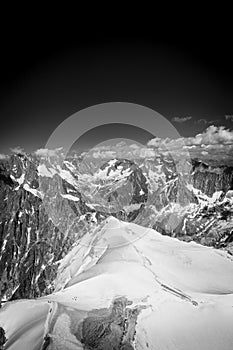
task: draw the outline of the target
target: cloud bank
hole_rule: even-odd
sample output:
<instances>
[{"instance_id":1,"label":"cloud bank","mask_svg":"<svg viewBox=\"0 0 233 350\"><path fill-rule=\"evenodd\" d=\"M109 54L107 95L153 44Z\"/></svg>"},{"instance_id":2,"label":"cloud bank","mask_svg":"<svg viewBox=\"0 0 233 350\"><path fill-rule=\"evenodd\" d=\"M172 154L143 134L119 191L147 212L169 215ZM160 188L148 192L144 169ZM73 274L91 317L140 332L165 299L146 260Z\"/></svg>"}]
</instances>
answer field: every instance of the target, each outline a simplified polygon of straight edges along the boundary
<instances>
[{"instance_id":1,"label":"cloud bank","mask_svg":"<svg viewBox=\"0 0 233 350\"><path fill-rule=\"evenodd\" d=\"M37 150L33 153L37 156L40 157L56 157L62 149L63 148L52 149L48 149L46 148L42 149L42 148Z\"/></svg>"},{"instance_id":2,"label":"cloud bank","mask_svg":"<svg viewBox=\"0 0 233 350\"><path fill-rule=\"evenodd\" d=\"M233 123L233 115L225 115L225 119L228 120L232 121Z\"/></svg>"},{"instance_id":3,"label":"cloud bank","mask_svg":"<svg viewBox=\"0 0 233 350\"><path fill-rule=\"evenodd\" d=\"M5 154L0 154L0 160L3 160L9 158L9 156Z\"/></svg>"},{"instance_id":4,"label":"cloud bank","mask_svg":"<svg viewBox=\"0 0 233 350\"><path fill-rule=\"evenodd\" d=\"M203 132L193 137L182 137L175 139L166 138L164 139L157 137L152 139L145 145L140 144L135 141L127 142L122 141L117 143L100 144L86 152L82 153L81 158L84 158L92 160L107 160L117 158L121 158L134 160L147 159L153 160L158 154L170 154L173 158L182 159L182 157L195 158L206 161L224 163L233 165L233 131L223 126L219 126L211 125ZM40 158L55 157L62 154L62 148L53 149L41 148L34 152L35 155ZM24 153L24 150L20 147L11 148L12 153ZM6 155L0 153L0 159L6 159Z\"/></svg>"},{"instance_id":5,"label":"cloud bank","mask_svg":"<svg viewBox=\"0 0 233 350\"><path fill-rule=\"evenodd\" d=\"M192 137L182 137L175 139L168 138L164 139L157 137L148 141L147 145L129 144L122 142L111 145L112 144L98 146L92 149L84 155L84 157L105 160L116 158L135 159L154 159L159 154L170 154L174 159L191 158L200 158L200 160L223 161L233 163L233 129L232 131L221 126L210 125L204 132Z\"/></svg>"},{"instance_id":6,"label":"cloud bank","mask_svg":"<svg viewBox=\"0 0 233 350\"><path fill-rule=\"evenodd\" d=\"M187 121L192 119L192 117L191 116L188 116L184 117L173 117L172 120L173 121L177 123L183 123Z\"/></svg>"},{"instance_id":7,"label":"cloud bank","mask_svg":"<svg viewBox=\"0 0 233 350\"><path fill-rule=\"evenodd\" d=\"M10 148L10 150L11 152L17 154L24 154L25 152L23 148L19 146L16 147L12 148Z\"/></svg>"},{"instance_id":8,"label":"cloud bank","mask_svg":"<svg viewBox=\"0 0 233 350\"><path fill-rule=\"evenodd\" d=\"M211 124L204 132L197 135L193 137L186 137L175 139L165 139L155 138L149 141L147 145L148 147L152 147L160 152L167 151L172 154L182 154L185 148L189 152L190 158L199 158L202 160L217 162L229 163L233 165L233 130L229 130L222 126L218 127Z\"/></svg>"},{"instance_id":9,"label":"cloud bank","mask_svg":"<svg viewBox=\"0 0 233 350\"><path fill-rule=\"evenodd\" d=\"M200 144L208 145L229 144L233 144L233 131L231 131L222 126L220 127L216 127L218 126L210 125L203 133L199 134L194 137L189 137L185 139L185 143L188 145L202 145Z\"/></svg>"},{"instance_id":10,"label":"cloud bank","mask_svg":"<svg viewBox=\"0 0 233 350\"><path fill-rule=\"evenodd\" d=\"M137 159L154 158L155 156L155 150L150 147L149 147L142 145L131 143L133 144L129 144L121 141L120 143L111 145L103 145L95 147L85 154L82 155L87 158L104 159L122 158L129 159Z\"/></svg>"}]
</instances>

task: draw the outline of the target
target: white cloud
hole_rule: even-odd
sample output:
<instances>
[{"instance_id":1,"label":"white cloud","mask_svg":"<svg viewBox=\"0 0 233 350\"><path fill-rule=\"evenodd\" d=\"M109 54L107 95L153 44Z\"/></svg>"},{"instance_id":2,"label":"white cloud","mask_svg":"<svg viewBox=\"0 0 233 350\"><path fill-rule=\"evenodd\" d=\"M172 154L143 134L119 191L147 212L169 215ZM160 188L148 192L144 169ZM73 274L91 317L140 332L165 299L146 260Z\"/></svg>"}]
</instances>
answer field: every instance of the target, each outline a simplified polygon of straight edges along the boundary
<instances>
[{"instance_id":1,"label":"white cloud","mask_svg":"<svg viewBox=\"0 0 233 350\"><path fill-rule=\"evenodd\" d=\"M112 147L112 145L107 145L103 144L105 145L98 145L92 148L93 151L97 151L102 150L103 151L110 150Z\"/></svg>"},{"instance_id":2,"label":"white cloud","mask_svg":"<svg viewBox=\"0 0 233 350\"><path fill-rule=\"evenodd\" d=\"M166 154L166 152L170 153L173 157L177 156L178 157L182 156L184 153L184 157L188 157L192 158L197 157L209 157L212 161L216 161L220 163L233 163L232 157L233 149L233 130L226 129L224 126L218 127L211 124L204 132L197 135L193 137L185 137L174 139L164 139L156 138L149 141L147 145L149 147L153 147L157 152L161 153Z\"/></svg>"},{"instance_id":3,"label":"white cloud","mask_svg":"<svg viewBox=\"0 0 233 350\"><path fill-rule=\"evenodd\" d=\"M158 138L153 138L155 139L151 139L147 144L148 147L151 147L159 149L161 151L173 151L177 149L181 149L181 148L185 147L185 138L170 139L168 138L164 139Z\"/></svg>"},{"instance_id":4,"label":"white cloud","mask_svg":"<svg viewBox=\"0 0 233 350\"><path fill-rule=\"evenodd\" d=\"M225 115L225 119L228 120L232 121L233 123L233 115Z\"/></svg>"},{"instance_id":5,"label":"white cloud","mask_svg":"<svg viewBox=\"0 0 233 350\"><path fill-rule=\"evenodd\" d=\"M23 148L19 146L16 147L12 148L10 148L10 149L12 153L20 154L24 154L25 152Z\"/></svg>"},{"instance_id":6,"label":"white cloud","mask_svg":"<svg viewBox=\"0 0 233 350\"><path fill-rule=\"evenodd\" d=\"M233 131L231 131L222 126L220 127L216 127L218 126L211 125L201 134L196 135L195 137L191 137L185 138L185 141L186 145L199 145L203 144L207 145L226 144L233 144Z\"/></svg>"},{"instance_id":7,"label":"white cloud","mask_svg":"<svg viewBox=\"0 0 233 350\"><path fill-rule=\"evenodd\" d=\"M132 144L128 147L135 149L141 148L140 147L140 146L136 144Z\"/></svg>"},{"instance_id":8,"label":"white cloud","mask_svg":"<svg viewBox=\"0 0 233 350\"><path fill-rule=\"evenodd\" d=\"M174 143L178 142L178 140L182 140L181 138L179 139L169 139L171 138L162 139L157 137L155 138L154 138L148 141L147 146L150 147L157 148L161 147L163 148L167 148L168 146L171 142Z\"/></svg>"},{"instance_id":9,"label":"white cloud","mask_svg":"<svg viewBox=\"0 0 233 350\"><path fill-rule=\"evenodd\" d=\"M184 117L174 117L173 116L172 121L179 123L183 123L187 121L192 119L192 117L191 116L188 116Z\"/></svg>"},{"instance_id":10,"label":"white cloud","mask_svg":"<svg viewBox=\"0 0 233 350\"><path fill-rule=\"evenodd\" d=\"M51 149L43 149L41 148L34 152L34 154L40 157L53 157L58 155L59 151L63 150L61 149L63 148Z\"/></svg>"},{"instance_id":11,"label":"white cloud","mask_svg":"<svg viewBox=\"0 0 233 350\"><path fill-rule=\"evenodd\" d=\"M202 118L198 120L197 119L197 123L209 124L208 123L208 121L206 119Z\"/></svg>"},{"instance_id":12,"label":"white cloud","mask_svg":"<svg viewBox=\"0 0 233 350\"><path fill-rule=\"evenodd\" d=\"M132 155L136 157L137 158L150 158L155 156L155 151L151 148L144 147L136 149L132 152Z\"/></svg>"},{"instance_id":13,"label":"white cloud","mask_svg":"<svg viewBox=\"0 0 233 350\"><path fill-rule=\"evenodd\" d=\"M157 137L155 138L154 138L148 141L147 146L152 147L158 148L160 145L162 141L162 139Z\"/></svg>"},{"instance_id":14,"label":"white cloud","mask_svg":"<svg viewBox=\"0 0 233 350\"><path fill-rule=\"evenodd\" d=\"M155 156L155 152L154 149L146 146L134 144L127 145L122 143L119 148L115 145L112 145L111 148L103 149L101 146L98 150L98 148L95 148L89 151L88 153L84 154L84 157L100 159L122 158L131 159L146 158L150 158Z\"/></svg>"},{"instance_id":15,"label":"white cloud","mask_svg":"<svg viewBox=\"0 0 233 350\"><path fill-rule=\"evenodd\" d=\"M117 147L121 148L126 147L128 146L126 142L125 141L121 141L117 143L116 146Z\"/></svg>"},{"instance_id":16,"label":"white cloud","mask_svg":"<svg viewBox=\"0 0 233 350\"><path fill-rule=\"evenodd\" d=\"M115 151L111 151L105 150L107 151L96 151L92 153L92 156L95 158L105 159L114 158L116 157L116 153Z\"/></svg>"},{"instance_id":17,"label":"white cloud","mask_svg":"<svg viewBox=\"0 0 233 350\"><path fill-rule=\"evenodd\" d=\"M3 160L9 158L9 156L4 154L0 154L0 160Z\"/></svg>"}]
</instances>

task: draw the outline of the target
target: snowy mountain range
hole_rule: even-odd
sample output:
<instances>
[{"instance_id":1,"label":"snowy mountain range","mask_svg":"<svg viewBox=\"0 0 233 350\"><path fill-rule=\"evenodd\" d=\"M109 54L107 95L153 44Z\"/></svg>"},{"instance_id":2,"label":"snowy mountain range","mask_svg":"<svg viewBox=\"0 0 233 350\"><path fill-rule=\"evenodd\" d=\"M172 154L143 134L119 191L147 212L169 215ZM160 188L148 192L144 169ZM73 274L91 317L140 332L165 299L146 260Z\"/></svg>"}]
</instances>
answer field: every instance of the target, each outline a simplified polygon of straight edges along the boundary
<instances>
[{"instance_id":1,"label":"snowy mountain range","mask_svg":"<svg viewBox=\"0 0 233 350\"><path fill-rule=\"evenodd\" d=\"M18 153L0 161L0 291L2 308L0 312L0 345L6 343L6 349L217 349L229 349L233 336L229 325L233 322L230 308L232 304L233 206L233 165L208 163L196 158L191 158L183 164L181 158L178 163L168 154L158 154L154 157L129 159L115 158L100 162L94 158L86 162L82 155L73 153L64 159L55 152L36 154ZM17 301L17 299L40 298L36 300ZM211 323L206 334L201 329ZM186 321L193 325L184 331ZM165 329L170 334L167 340Z\"/></svg>"},{"instance_id":2,"label":"snowy mountain range","mask_svg":"<svg viewBox=\"0 0 233 350\"><path fill-rule=\"evenodd\" d=\"M57 272L58 263L68 252L77 239L94 229L109 216L113 216L121 220L138 224L147 228L153 228L162 234L188 241L195 241L201 244L227 250L231 255L233 252L233 168L229 166L212 166L196 160L190 161L188 176L179 173L173 160L168 157L160 156L155 159L138 160L112 159L103 163L97 170L91 163L83 172L80 158L70 156L60 165L56 158L47 156L40 158L34 155L16 154L0 163L0 254L1 297L2 301L27 297L37 297L51 292L54 288L53 281Z\"/></svg>"}]
</instances>

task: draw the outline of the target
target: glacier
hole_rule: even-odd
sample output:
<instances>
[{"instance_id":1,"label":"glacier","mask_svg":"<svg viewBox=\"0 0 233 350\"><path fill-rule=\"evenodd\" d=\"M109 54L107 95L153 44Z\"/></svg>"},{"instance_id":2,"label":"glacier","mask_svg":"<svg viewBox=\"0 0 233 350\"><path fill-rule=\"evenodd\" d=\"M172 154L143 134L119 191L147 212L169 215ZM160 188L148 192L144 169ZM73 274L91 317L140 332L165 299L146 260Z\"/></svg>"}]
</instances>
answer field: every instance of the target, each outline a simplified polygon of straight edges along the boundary
<instances>
[{"instance_id":1,"label":"glacier","mask_svg":"<svg viewBox=\"0 0 233 350\"><path fill-rule=\"evenodd\" d=\"M35 299L19 300L8 302L0 309L0 326L5 331L6 341L4 350L54 350L91 349L182 350L228 350L232 348L233 340L233 257L226 252L192 242L187 243L174 238L162 235L153 229L140 226L134 223L121 221L113 217L108 217L105 221L76 241L72 248L60 262L54 290L52 294Z\"/></svg>"}]
</instances>

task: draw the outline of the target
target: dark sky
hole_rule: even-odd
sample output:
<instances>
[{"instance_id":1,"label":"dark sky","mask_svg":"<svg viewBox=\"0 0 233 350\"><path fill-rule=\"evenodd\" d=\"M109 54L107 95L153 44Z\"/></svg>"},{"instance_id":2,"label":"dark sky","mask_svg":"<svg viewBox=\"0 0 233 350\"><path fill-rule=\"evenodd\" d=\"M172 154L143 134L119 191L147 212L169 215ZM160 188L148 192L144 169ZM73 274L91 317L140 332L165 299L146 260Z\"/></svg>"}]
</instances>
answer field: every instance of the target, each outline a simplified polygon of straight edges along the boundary
<instances>
[{"instance_id":1,"label":"dark sky","mask_svg":"<svg viewBox=\"0 0 233 350\"><path fill-rule=\"evenodd\" d=\"M72 35L62 35L60 30L30 32L34 29L29 28L16 30L13 35L8 35L2 43L2 51L0 94L1 135L0 146L0 153L8 152L10 147L21 146L28 152L44 146L51 133L61 122L74 113L82 109L99 103L116 101L131 102L150 107L169 119L183 136L190 136L203 131L213 120L216 125L225 125L231 129L232 121L225 119L225 115L233 115L233 72L232 57L229 51L230 34L226 27L226 33L212 30L184 35L185 30L181 32L183 36L170 32L168 36L159 36L153 28L147 32L137 31L128 33L117 31L113 33L107 31L99 32L95 30L89 35L83 30L72 31ZM107 130L105 127L87 135L99 141L110 136L134 138L135 130L128 128L123 134L122 127ZM147 141L149 134L138 132L136 137L139 142ZM181 124L171 120L175 117L188 117L193 118ZM82 138L82 146L85 147L85 140Z\"/></svg>"}]
</instances>

